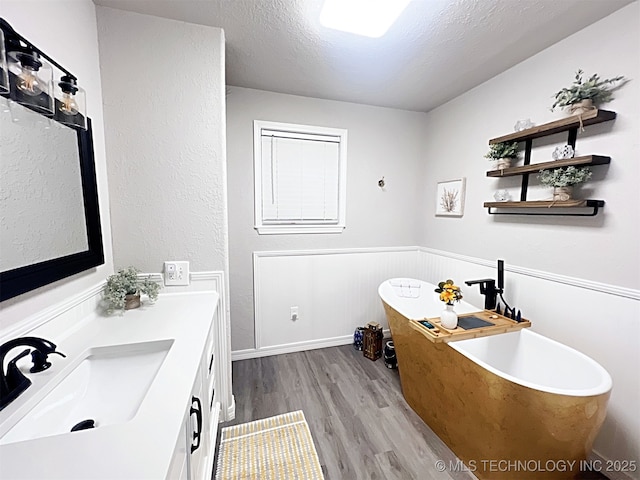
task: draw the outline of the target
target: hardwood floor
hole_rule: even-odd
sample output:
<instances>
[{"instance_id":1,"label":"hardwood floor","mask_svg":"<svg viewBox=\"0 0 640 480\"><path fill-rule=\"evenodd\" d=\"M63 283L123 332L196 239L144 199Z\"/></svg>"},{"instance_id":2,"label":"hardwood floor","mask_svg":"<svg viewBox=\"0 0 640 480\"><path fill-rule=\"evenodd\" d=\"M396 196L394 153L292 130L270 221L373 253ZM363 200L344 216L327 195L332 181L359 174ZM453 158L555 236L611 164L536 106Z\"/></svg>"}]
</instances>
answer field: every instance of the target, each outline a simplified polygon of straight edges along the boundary
<instances>
[{"instance_id":1,"label":"hardwood floor","mask_svg":"<svg viewBox=\"0 0 640 480\"><path fill-rule=\"evenodd\" d=\"M349 345L337 347L233 362L233 386L236 403L236 418L222 427L250 421L297 410L303 410L312 434L326 480L347 479L388 480L471 479L475 478L457 461L455 456L409 407L402 397L398 372L386 368L382 359L374 362L363 357L362 353ZM445 472L438 471L436 463L440 459L447 467Z\"/></svg>"},{"instance_id":2,"label":"hardwood floor","mask_svg":"<svg viewBox=\"0 0 640 480\"><path fill-rule=\"evenodd\" d=\"M402 396L398 371L386 369L382 359L372 362L350 346L343 346L233 362L233 387L236 403L236 418L231 422L221 424L220 428L298 410L303 410L311 431L326 480L386 480L475 479L456 458L452 451L442 442L407 404ZM600 473L583 472L577 479L584 480L600 480L608 478ZM445 465L445 471L440 472L437 465Z\"/></svg>"}]
</instances>

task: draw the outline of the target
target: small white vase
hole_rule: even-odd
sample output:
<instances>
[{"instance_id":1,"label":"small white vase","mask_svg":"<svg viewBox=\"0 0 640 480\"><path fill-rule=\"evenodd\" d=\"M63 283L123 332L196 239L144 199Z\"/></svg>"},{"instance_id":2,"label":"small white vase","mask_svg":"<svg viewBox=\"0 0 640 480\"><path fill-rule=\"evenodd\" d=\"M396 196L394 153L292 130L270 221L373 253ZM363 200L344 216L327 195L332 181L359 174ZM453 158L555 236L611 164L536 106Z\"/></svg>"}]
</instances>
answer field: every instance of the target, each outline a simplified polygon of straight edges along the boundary
<instances>
[{"instance_id":1,"label":"small white vase","mask_svg":"<svg viewBox=\"0 0 640 480\"><path fill-rule=\"evenodd\" d=\"M441 325L445 328L450 329L456 329L458 322L458 317L457 313L453 309L453 305L448 305L447 303L445 310L442 311L440 317L441 321Z\"/></svg>"}]
</instances>

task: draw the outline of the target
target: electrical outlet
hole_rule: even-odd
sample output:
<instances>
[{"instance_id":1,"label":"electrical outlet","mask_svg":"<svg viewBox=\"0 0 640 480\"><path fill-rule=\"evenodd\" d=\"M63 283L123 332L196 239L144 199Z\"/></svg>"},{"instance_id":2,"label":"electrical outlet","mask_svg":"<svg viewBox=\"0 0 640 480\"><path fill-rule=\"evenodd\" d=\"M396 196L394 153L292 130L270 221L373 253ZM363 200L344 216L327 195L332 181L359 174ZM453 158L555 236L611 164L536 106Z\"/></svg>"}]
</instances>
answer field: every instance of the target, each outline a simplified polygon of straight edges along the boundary
<instances>
[{"instance_id":1,"label":"electrical outlet","mask_svg":"<svg viewBox=\"0 0 640 480\"><path fill-rule=\"evenodd\" d=\"M186 286L190 284L189 263L188 261L164 261L164 284L167 286Z\"/></svg>"},{"instance_id":2,"label":"electrical outlet","mask_svg":"<svg viewBox=\"0 0 640 480\"><path fill-rule=\"evenodd\" d=\"M290 318L292 321L296 321L299 319L298 312L298 306L292 306L290 309Z\"/></svg>"}]
</instances>

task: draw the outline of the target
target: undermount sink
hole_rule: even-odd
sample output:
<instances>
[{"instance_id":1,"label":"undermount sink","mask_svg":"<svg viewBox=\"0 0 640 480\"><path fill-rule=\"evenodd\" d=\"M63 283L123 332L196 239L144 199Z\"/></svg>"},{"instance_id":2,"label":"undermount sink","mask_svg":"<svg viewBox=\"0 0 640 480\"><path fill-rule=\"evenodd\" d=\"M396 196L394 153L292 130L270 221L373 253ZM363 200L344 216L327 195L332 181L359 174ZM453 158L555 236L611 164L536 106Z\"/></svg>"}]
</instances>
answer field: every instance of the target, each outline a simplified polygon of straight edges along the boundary
<instances>
[{"instance_id":1,"label":"undermount sink","mask_svg":"<svg viewBox=\"0 0 640 480\"><path fill-rule=\"evenodd\" d=\"M98 428L103 426L127 422L135 416L174 340L163 340L151 342L100 347L89 349L73 369L41 400L0 439L0 444L6 444L65 433L69 433L73 429Z\"/></svg>"}]
</instances>

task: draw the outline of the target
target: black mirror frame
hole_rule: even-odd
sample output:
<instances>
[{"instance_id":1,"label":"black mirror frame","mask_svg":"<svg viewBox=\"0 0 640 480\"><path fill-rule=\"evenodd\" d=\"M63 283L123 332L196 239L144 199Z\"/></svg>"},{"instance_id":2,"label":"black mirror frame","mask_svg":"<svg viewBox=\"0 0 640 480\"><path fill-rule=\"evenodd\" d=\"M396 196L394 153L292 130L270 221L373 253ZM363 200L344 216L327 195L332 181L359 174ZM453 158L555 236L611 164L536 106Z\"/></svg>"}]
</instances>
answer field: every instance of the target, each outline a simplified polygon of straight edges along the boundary
<instances>
[{"instance_id":1,"label":"black mirror frame","mask_svg":"<svg viewBox=\"0 0 640 480\"><path fill-rule=\"evenodd\" d=\"M104 255L98 198L91 119L87 117L87 130L76 129L78 142L86 228L87 232L88 250L22 267L0 273L0 302L14 297L97 266L104 264Z\"/></svg>"}]
</instances>

